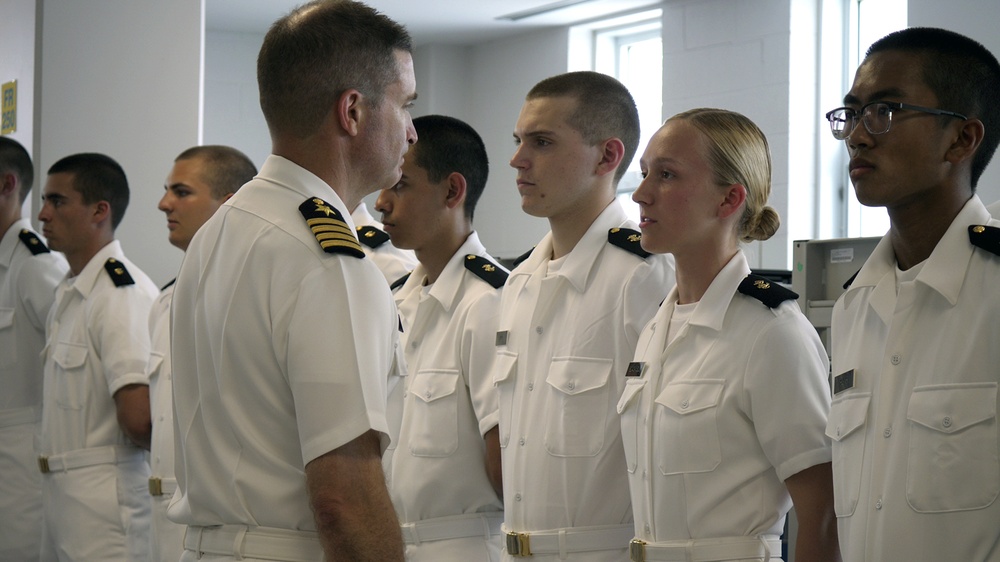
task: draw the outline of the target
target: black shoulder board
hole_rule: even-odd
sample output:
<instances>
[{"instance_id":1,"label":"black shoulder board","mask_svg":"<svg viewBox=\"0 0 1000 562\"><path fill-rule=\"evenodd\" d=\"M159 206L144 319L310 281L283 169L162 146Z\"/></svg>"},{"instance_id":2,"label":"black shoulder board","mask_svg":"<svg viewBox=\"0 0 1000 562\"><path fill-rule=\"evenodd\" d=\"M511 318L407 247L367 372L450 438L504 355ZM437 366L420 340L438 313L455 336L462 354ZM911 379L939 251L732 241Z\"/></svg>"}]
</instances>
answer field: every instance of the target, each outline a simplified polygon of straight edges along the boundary
<instances>
[{"instance_id":1,"label":"black shoulder board","mask_svg":"<svg viewBox=\"0 0 1000 562\"><path fill-rule=\"evenodd\" d=\"M842 286L844 290L847 290L853 283L857 276L860 272L860 269L854 273Z\"/></svg>"},{"instance_id":2,"label":"black shoulder board","mask_svg":"<svg viewBox=\"0 0 1000 562\"><path fill-rule=\"evenodd\" d=\"M486 258L470 254L465 258L465 267L495 288L499 288L503 286L509 276L502 268Z\"/></svg>"},{"instance_id":3,"label":"black shoulder board","mask_svg":"<svg viewBox=\"0 0 1000 562\"><path fill-rule=\"evenodd\" d=\"M401 286L406 283L412 272L407 273L390 284L390 290L393 291Z\"/></svg>"},{"instance_id":4,"label":"black shoulder board","mask_svg":"<svg viewBox=\"0 0 1000 562\"><path fill-rule=\"evenodd\" d=\"M533 247L527 251L514 259L511 263L513 267L517 267L517 266L528 258L534 250L534 247Z\"/></svg>"},{"instance_id":5,"label":"black shoulder board","mask_svg":"<svg viewBox=\"0 0 1000 562\"><path fill-rule=\"evenodd\" d=\"M324 252L345 254L364 259L365 255L358 241L350 230L342 215L336 208L319 198L309 198L298 207Z\"/></svg>"},{"instance_id":6,"label":"black shoulder board","mask_svg":"<svg viewBox=\"0 0 1000 562\"><path fill-rule=\"evenodd\" d=\"M970 241L972 244L996 255L1000 255L1000 228L981 225L972 225L968 227Z\"/></svg>"},{"instance_id":7,"label":"black shoulder board","mask_svg":"<svg viewBox=\"0 0 1000 562\"><path fill-rule=\"evenodd\" d=\"M26 229L22 229L19 234L20 240L26 245L33 255L37 255L51 252L48 248L34 232Z\"/></svg>"},{"instance_id":8,"label":"black shoulder board","mask_svg":"<svg viewBox=\"0 0 1000 562\"><path fill-rule=\"evenodd\" d=\"M761 276L750 274L740 283L738 290L739 292L754 298L760 301L770 308L776 308L784 301L797 299L799 295L788 289Z\"/></svg>"},{"instance_id":9,"label":"black shoulder board","mask_svg":"<svg viewBox=\"0 0 1000 562\"><path fill-rule=\"evenodd\" d=\"M160 288L161 291L165 290L170 287L176 282L176 278L175 278L170 281Z\"/></svg>"},{"instance_id":10,"label":"black shoulder board","mask_svg":"<svg viewBox=\"0 0 1000 562\"><path fill-rule=\"evenodd\" d=\"M373 226L368 225L366 226L360 226L356 227L358 236L360 242L373 249L377 248L389 240L389 235L383 231Z\"/></svg>"},{"instance_id":11,"label":"black shoulder board","mask_svg":"<svg viewBox=\"0 0 1000 562\"><path fill-rule=\"evenodd\" d=\"M608 233L608 241L612 244L644 259L652 254L641 248L641 233L635 230L626 228L611 228Z\"/></svg>"},{"instance_id":12,"label":"black shoulder board","mask_svg":"<svg viewBox=\"0 0 1000 562\"><path fill-rule=\"evenodd\" d=\"M104 267L110 276L116 287L121 287L135 284L133 279L128 272L123 263L114 258L110 258L105 262Z\"/></svg>"}]
</instances>

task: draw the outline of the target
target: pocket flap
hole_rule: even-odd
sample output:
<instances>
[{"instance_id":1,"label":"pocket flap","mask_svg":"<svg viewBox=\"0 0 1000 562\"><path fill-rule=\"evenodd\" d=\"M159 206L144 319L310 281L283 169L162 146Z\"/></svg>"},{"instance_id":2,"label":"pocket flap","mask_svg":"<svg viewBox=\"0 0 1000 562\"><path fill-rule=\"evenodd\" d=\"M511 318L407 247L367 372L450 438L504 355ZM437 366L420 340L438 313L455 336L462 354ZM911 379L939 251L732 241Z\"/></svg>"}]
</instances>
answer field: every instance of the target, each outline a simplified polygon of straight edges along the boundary
<instances>
[{"instance_id":1,"label":"pocket flap","mask_svg":"<svg viewBox=\"0 0 1000 562\"><path fill-rule=\"evenodd\" d=\"M565 394L574 395L604 387L608 383L614 362L610 359L594 358L561 357L553 359L547 379L549 385Z\"/></svg>"},{"instance_id":2,"label":"pocket flap","mask_svg":"<svg viewBox=\"0 0 1000 562\"><path fill-rule=\"evenodd\" d=\"M639 396L647 381L642 379L638 379L636 380L626 380L626 385L617 405L617 411L620 415L635 399L635 397Z\"/></svg>"},{"instance_id":3,"label":"pocket flap","mask_svg":"<svg viewBox=\"0 0 1000 562\"><path fill-rule=\"evenodd\" d=\"M0 330L7 328L13 325L14 319L14 308L0 308Z\"/></svg>"},{"instance_id":4,"label":"pocket flap","mask_svg":"<svg viewBox=\"0 0 1000 562\"><path fill-rule=\"evenodd\" d=\"M516 372L517 358L517 354L509 351L498 351L495 360L493 368L493 378L494 386L503 383L513 378Z\"/></svg>"},{"instance_id":5,"label":"pocket flap","mask_svg":"<svg viewBox=\"0 0 1000 562\"><path fill-rule=\"evenodd\" d=\"M57 365L64 369L72 369L80 367L85 363L88 351L86 345L76 344L64 342L60 342L56 344L53 354L53 359Z\"/></svg>"},{"instance_id":6,"label":"pocket flap","mask_svg":"<svg viewBox=\"0 0 1000 562\"><path fill-rule=\"evenodd\" d=\"M910 421L932 430L944 433L955 433L978 423L994 419L996 415L997 383L977 383L938 385L915 388L908 404L907 417Z\"/></svg>"},{"instance_id":7,"label":"pocket flap","mask_svg":"<svg viewBox=\"0 0 1000 562\"><path fill-rule=\"evenodd\" d=\"M696 381L681 381L668 384L656 399L656 402L677 413L683 415L691 414L705 409L717 406L726 382L722 380L698 380Z\"/></svg>"},{"instance_id":8,"label":"pocket flap","mask_svg":"<svg viewBox=\"0 0 1000 562\"><path fill-rule=\"evenodd\" d=\"M429 403L452 394L456 392L459 375L458 370L424 370L419 372L411 379L409 391L422 401Z\"/></svg>"},{"instance_id":9,"label":"pocket flap","mask_svg":"<svg viewBox=\"0 0 1000 562\"><path fill-rule=\"evenodd\" d=\"M825 434L835 441L841 441L859 428L866 424L868 409L871 397L871 393L855 393L836 398L832 402Z\"/></svg>"}]
</instances>

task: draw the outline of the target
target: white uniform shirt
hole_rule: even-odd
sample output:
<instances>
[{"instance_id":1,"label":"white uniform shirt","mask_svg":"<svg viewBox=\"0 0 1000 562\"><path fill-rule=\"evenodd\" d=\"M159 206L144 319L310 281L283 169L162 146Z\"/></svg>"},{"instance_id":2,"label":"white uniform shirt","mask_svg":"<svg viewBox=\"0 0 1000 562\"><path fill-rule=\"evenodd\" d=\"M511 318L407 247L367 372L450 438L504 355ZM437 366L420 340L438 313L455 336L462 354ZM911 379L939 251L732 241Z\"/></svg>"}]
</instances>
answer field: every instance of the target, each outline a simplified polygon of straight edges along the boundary
<instances>
[{"instance_id":1,"label":"white uniform shirt","mask_svg":"<svg viewBox=\"0 0 1000 562\"><path fill-rule=\"evenodd\" d=\"M55 289L65 275L67 265L61 254L50 252L33 254L28 245L43 244L31 229L29 219L22 219L15 222L0 238L0 390L0 526L0 560L38 560L41 535L41 475L38 470L35 448L41 410L43 367L40 354L45 342L45 323L55 295ZM25 242L19 237L25 229L36 237Z\"/></svg>"},{"instance_id":2,"label":"white uniform shirt","mask_svg":"<svg viewBox=\"0 0 1000 562\"><path fill-rule=\"evenodd\" d=\"M399 279L414 269L418 263L417 259L413 251L400 249L394 246L389 240L374 248L362 243L362 249L368 258L372 260L390 284ZM365 203L361 202L352 213L351 217L357 227L370 226L382 230L384 226L370 214Z\"/></svg>"},{"instance_id":3,"label":"white uniform shirt","mask_svg":"<svg viewBox=\"0 0 1000 562\"><path fill-rule=\"evenodd\" d=\"M666 337L678 296L675 288L640 337L634 360L643 363L641 376L628 376L619 407L637 537L650 542L781 534L785 516L792 503L783 480L805 469L831 460L830 443L824 434L829 406L828 359L817 334L792 299L773 309L736 290L750 272L743 252L738 252L714 279L690 317L667 346Z\"/></svg>"},{"instance_id":4,"label":"white uniform shirt","mask_svg":"<svg viewBox=\"0 0 1000 562\"><path fill-rule=\"evenodd\" d=\"M1000 256L970 244L970 225L1000 226L1000 221L993 220L977 196L970 198L923 265L914 282L903 283L896 295L896 260L888 237L883 238L833 310L831 339L834 394L827 431L833 441L835 507L839 520L839 538L844 560L872 562L890 560L1000 561L1000 432L997 419L1000 373L1000 293L996 292L1000 271ZM845 374L853 369L853 387Z\"/></svg>"},{"instance_id":5,"label":"white uniform shirt","mask_svg":"<svg viewBox=\"0 0 1000 562\"><path fill-rule=\"evenodd\" d=\"M48 319L46 349L43 353L45 364L44 394L40 452L49 455L87 448L129 444L119 425L113 394L129 384L149 384L145 371L149 356L148 316L158 290L148 276L124 256L119 242L115 240L102 248L75 277L66 277L57 289L56 298ZM116 286L105 267L109 258L122 263L135 284Z\"/></svg>"},{"instance_id":6,"label":"white uniform shirt","mask_svg":"<svg viewBox=\"0 0 1000 562\"><path fill-rule=\"evenodd\" d=\"M512 272L502 294L494 381L499 392L500 430L503 464L505 527L511 531L523 532L574 527L629 524L632 518L619 419L615 407L624 387L626 367L632 358L640 332L674 284L672 257L654 254L645 259L608 243L608 230L615 227L636 228L616 201L600 214L562 264L556 276L546 276L552 249L551 233L545 236L527 259Z\"/></svg>"},{"instance_id":7,"label":"white uniform shirt","mask_svg":"<svg viewBox=\"0 0 1000 562\"><path fill-rule=\"evenodd\" d=\"M34 255L19 237L22 230L31 231L29 219L20 219L9 228L0 241L0 389L0 412L24 408L40 408L42 398L42 363L40 355L45 343L45 323L55 296L56 288L65 276L68 266L61 254L50 252Z\"/></svg>"},{"instance_id":8,"label":"white uniform shirt","mask_svg":"<svg viewBox=\"0 0 1000 562\"><path fill-rule=\"evenodd\" d=\"M345 206L326 182L286 159L271 154L255 179L242 188L203 225L188 248L175 287L172 310L172 351L176 469L179 490L169 508L170 519L189 525L235 524L316 531L305 485L304 466L314 459L349 442L371 429L386 434L386 380L392 368L398 321L394 303L383 277L370 261L345 254L324 252L298 209L308 198L320 198L339 211L352 234L355 230Z\"/></svg>"},{"instance_id":9,"label":"white uniform shirt","mask_svg":"<svg viewBox=\"0 0 1000 562\"><path fill-rule=\"evenodd\" d=\"M423 266L419 264L395 295L403 325L402 343L407 367L402 427L392 463L392 498L401 522L481 512L498 512L503 508L486 475L484 434L498 424L497 400L491 377L500 291L467 269L464 264L469 255L489 257L474 231L450 260L428 292L423 286L426 276Z\"/></svg>"}]
</instances>

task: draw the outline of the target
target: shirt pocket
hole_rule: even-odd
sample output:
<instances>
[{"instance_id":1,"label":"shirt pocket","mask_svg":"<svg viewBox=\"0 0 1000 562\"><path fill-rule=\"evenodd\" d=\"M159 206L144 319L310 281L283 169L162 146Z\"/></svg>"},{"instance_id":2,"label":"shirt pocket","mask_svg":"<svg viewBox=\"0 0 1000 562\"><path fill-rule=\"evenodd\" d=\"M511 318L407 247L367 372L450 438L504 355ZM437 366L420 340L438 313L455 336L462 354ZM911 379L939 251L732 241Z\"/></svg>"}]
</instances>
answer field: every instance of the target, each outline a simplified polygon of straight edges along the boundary
<instances>
[{"instance_id":1,"label":"shirt pocket","mask_svg":"<svg viewBox=\"0 0 1000 562\"><path fill-rule=\"evenodd\" d=\"M661 474L666 475L709 472L715 469L721 462L721 444L718 429L718 411L725 384L723 380L677 381L667 385L656 399L656 414L654 439L662 445L658 447L657 460Z\"/></svg>"},{"instance_id":2,"label":"shirt pocket","mask_svg":"<svg viewBox=\"0 0 1000 562\"><path fill-rule=\"evenodd\" d=\"M409 434L409 449L412 455L419 457L447 457L454 453L458 446L458 394L457 389L461 378L458 370L422 370L413 375L408 391L411 412L405 415L405 427L403 431Z\"/></svg>"},{"instance_id":3,"label":"shirt pocket","mask_svg":"<svg viewBox=\"0 0 1000 562\"><path fill-rule=\"evenodd\" d=\"M497 390L499 413L499 439L501 447L505 448L509 441L511 429L513 410L513 394L518 354L508 351L498 351L493 366L493 381Z\"/></svg>"},{"instance_id":4,"label":"shirt pocket","mask_svg":"<svg viewBox=\"0 0 1000 562\"><path fill-rule=\"evenodd\" d=\"M990 505L1000 493L1000 460L998 456L997 410L997 383L965 383L919 387L915 388L908 404L907 415L910 429L906 481L906 498L913 511L929 513L980 509Z\"/></svg>"},{"instance_id":5,"label":"shirt pocket","mask_svg":"<svg viewBox=\"0 0 1000 562\"><path fill-rule=\"evenodd\" d=\"M858 502L861 486L862 466L865 452L866 436L865 429L871 397L871 393L854 393L835 398L832 402L825 434L832 440L832 446L835 511L838 517L848 517L853 515Z\"/></svg>"},{"instance_id":6,"label":"shirt pocket","mask_svg":"<svg viewBox=\"0 0 1000 562\"><path fill-rule=\"evenodd\" d=\"M596 456L603 448L607 431L607 418L610 410L609 381L613 363L611 359L563 357L553 359L546 381L549 389L546 405L544 446L549 454L559 457L585 457Z\"/></svg>"},{"instance_id":7,"label":"shirt pocket","mask_svg":"<svg viewBox=\"0 0 1000 562\"><path fill-rule=\"evenodd\" d=\"M54 387L51 391L57 405L63 408L75 410L81 409L86 398L87 388L86 363L88 352L88 345L66 342L58 342L54 348L52 357L57 367L55 370Z\"/></svg>"},{"instance_id":8,"label":"shirt pocket","mask_svg":"<svg viewBox=\"0 0 1000 562\"><path fill-rule=\"evenodd\" d=\"M16 334L14 328L14 314L15 310L12 308L0 308L0 366L5 371L17 364L17 347Z\"/></svg>"},{"instance_id":9,"label":"shirt pocket","mask_svg":"<svg viewBox=\"0 0 1000 562\"><path fill-rule=\"evenodd\" d=\"M617 411L621 419L621 430L628 473L634 473L637 465L637 453L639 433L642 429L638 423L641 404L640 396L646 385L647 380L637 379L628 379L624 391L617 405Z\"/></svg>"}]
</instances>

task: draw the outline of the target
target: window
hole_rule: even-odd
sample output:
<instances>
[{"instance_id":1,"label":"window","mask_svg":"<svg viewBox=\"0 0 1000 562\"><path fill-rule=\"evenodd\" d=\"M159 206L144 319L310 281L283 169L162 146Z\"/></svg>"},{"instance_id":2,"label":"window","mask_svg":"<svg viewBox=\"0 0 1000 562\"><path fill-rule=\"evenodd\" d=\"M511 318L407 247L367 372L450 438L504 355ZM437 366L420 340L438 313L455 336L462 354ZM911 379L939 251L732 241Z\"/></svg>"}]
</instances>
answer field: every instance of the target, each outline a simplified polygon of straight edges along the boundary
<instances>
[{"instance_id":1,"label":"window","mask_svg":"<svg viewBox=\"0 0 1000 562\"><path fill-rule=\"evenodd\" d=\"M638 222L640 209L631 199L631 195L641 182L639 159L649 140L662 123L662 69L661 10L653 10L605 21L587 27L593 35L593 70L616 77L628 88L636 102L640 120L640 138L637 152L618 186L618 198L630 218Z\"/></svg>"}]
</instances>

